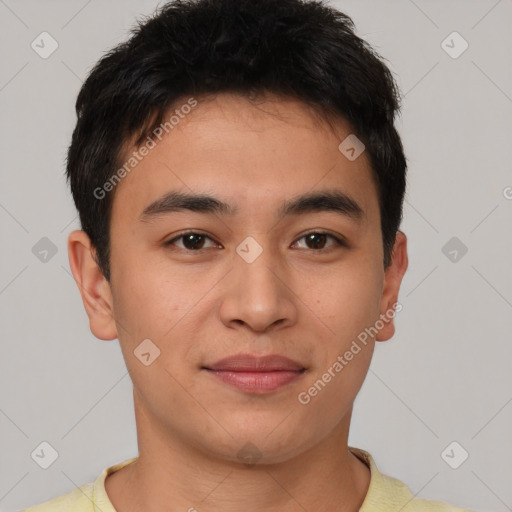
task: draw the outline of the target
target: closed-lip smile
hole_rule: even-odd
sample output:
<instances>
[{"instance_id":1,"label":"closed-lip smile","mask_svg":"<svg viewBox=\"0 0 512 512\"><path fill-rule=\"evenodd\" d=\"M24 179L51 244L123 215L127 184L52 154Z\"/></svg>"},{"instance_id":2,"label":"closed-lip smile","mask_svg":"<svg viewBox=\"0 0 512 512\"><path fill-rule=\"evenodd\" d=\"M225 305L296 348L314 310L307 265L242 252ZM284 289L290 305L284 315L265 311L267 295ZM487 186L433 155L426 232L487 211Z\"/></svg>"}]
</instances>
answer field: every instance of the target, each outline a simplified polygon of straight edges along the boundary
<instances>
[{"instance_id":1,"label":"closed-lip smile","mask_svg":"<svg viewBox=\"0 0 512 512\"><path fill-rule=\"evenodd\" d=\"M289 358L279 355L256 356L249 354L237 354L222 359L212 364L201 367L225 383L248 393L259 394L270 393L299 378L306 369L303 365Z\"/></svg>"}]
</instances>

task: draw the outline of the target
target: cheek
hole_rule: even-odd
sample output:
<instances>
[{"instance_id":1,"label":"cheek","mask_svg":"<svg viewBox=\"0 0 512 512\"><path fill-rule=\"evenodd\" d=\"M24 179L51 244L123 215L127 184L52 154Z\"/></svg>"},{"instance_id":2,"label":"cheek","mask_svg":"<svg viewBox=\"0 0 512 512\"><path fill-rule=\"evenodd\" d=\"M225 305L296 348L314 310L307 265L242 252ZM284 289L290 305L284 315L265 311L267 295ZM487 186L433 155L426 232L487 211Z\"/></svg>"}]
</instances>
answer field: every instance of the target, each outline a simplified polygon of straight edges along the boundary
<instances>
[{"instance_id":1,"label":"cheek","mask_svg":"<svg viewBox=\"0 0 512 512\"><path fill-rule=\"evenodd\" d=\"M118 329L120 344L126 364L136 384L144 395L152 400L166 389L173 395L172 389L181 390L169 373L181 382L188 382L189 378L186 361L198 362L197 329L203 319L197 317L202 310L215 307L203 297L207 291L190 274L175 272L171 275L155 264L141 266L134 272L129 264L116 266L117 271L113 288L114 310ZM149 351L153 351L159 356L147 367L135 356L142 351L143 342L149 345ZM155 345L148 344L148 339Z\"/></svg>"},{"instance_id":2,"label":"cheek","mask_svg":"<svg viewBox=\"0 0 512 512\"><path fill-rule=\"evenodd\" d=\"M322 334L317 341L317 347L313 355L314 364L312 372L301 391L300 403L305 407L310 418L313 431L322 431L326 434L348 411L363 383L370 365L375 343L371 336L365 330L372 326L379 317L379 309L381 289L378 271L374 273L369 269L360 276L351 271L350 277L339 279L339 286L332 283L327 291L317 295L315 302L317 314L326 328L322 328Z\"/></svg>"},{"instance_id":3,"label":"cheek","mask_svg":"<svg viewBox=\"0 0 512 512\"><path fill-rule=\"evenodd\" d=\"M137 272L125 272L126 267L118 266L118 273L113 295L116 321L118 325L119 340L124 360L140 399L158 418L167 408L183 410L182 389L179 383L188 383L185 362L190 346L184 341L192 338L186 336L188 313L194 301L194 291L176 279L164 278L162 272L153 267L139 267ZM144 360L146 353L150 355Z\"/></svg>"},{"instance_id":4,"label":"cheek","mask_svg":"<svg viewBox=\"0 0 512 512\"><path fill-rule=\"evenodd\" d=\"M309 287L306 297L314 290L315 297L311 300L315 311L329 329L334 339L346 341L355 337L364 329L375 322L379 315L380 302L382 291L383 270L371 262L359 265L342 267L336 272L330 274L321 287Z\"/></svg>"},{"instance_id":5,"label":"cheek","mask_svg":"<svg viewBox=\"0 0 512 512\"><path fill-rule=\"evenodd\" d=\"M164 336L186 313L194 302L195 295L194 286L175 275L171 277L156 266L147 264L130 265L125 263L116 265L116 274L113 278L113 286L114 308L116 318L129 332L129 338L153 337L157 340Z\"/></svg>"}]
</instances>

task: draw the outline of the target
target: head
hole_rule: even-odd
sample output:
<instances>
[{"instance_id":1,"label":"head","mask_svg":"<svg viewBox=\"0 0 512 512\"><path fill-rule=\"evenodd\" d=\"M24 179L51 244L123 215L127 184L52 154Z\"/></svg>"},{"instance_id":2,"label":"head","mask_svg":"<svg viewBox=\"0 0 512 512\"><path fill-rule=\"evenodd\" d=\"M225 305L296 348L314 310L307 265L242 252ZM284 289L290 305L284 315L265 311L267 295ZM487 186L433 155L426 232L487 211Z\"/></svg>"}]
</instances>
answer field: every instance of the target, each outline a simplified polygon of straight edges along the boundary
<instances>
[{"instance_id":1,"label":"head","mask_svg":"<svg viewBox=\"0 0 512 512\"><path fill-rule=\"evenodd\" d=\"M405 235L399 231L405 187L406 160L394 122L400 104L395 81L380 57L355 34L351 18L319 2L294 0L189 0L169 3L135 29L131 39L110 51L93 69L76 99L78 119L68 154L67 174L83 228L69 237L70 263L88 314L92 332L102 340L118 338L134 385L136 405L153 424L210 454L235 460L241 447L251 441L268 461L284 460L316 444L349 421L352 404L368 370L375 342L389 339L394 333L393 311L407 263ZM225 383L211 372L220 360L238 354L285 356L301 368L291 381L269 392L247 392ZM277 428L286 409L292 412L285 428Z\"/></svg>"}]
</instances>

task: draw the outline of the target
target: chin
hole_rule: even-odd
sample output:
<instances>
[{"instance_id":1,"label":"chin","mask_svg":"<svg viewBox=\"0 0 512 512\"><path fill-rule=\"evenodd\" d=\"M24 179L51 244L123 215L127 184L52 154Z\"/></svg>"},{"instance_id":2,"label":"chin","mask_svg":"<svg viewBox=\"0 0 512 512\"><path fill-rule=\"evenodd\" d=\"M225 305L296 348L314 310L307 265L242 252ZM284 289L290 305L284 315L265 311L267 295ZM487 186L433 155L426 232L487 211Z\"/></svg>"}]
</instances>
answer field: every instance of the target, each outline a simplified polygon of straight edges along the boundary
<instances>
[{"instance_id":1,"label":"chin","mask_svg":"<svg viewBox=\"0 0 512 512\"><path fill-rule=\"evenodd\" d=\"M287 415L280 414L267 418L264 422L261 416L249 418L246 417L243 425L236 423L223 423L226 431L222 430L212 439L206 436L202 437L201 442L206 451L210 452L215 458L237 463L241 463L247 466L282 463L295 457L306 451L320 440L322 436L311 433L311 435L299 428L300 422L296 420L290 424L283 420ZM289 431L292 425L298 431Z\"/></svg>"}]
</instances>

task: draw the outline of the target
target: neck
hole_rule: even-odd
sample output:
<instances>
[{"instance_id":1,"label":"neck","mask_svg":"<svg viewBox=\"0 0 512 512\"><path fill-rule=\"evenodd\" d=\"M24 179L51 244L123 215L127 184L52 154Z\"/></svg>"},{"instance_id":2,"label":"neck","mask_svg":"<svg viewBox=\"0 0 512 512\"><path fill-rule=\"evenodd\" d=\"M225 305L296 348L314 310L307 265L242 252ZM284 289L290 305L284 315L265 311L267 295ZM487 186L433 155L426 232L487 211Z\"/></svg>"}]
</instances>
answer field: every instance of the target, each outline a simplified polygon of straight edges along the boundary
<instances>
[{"instance_id":1,"label":"neck","mask_svg":"<svg viewBox=\"0 0 512 512\"><path fill-rule=\"evenodd\" d=\"M119 512L142 510L153 512L172 509L193 512L233 511L258 512L263 509L270 512L292 512L306 510L335 510L341 512L354 512L358 511L366 495L370 480L370 469L347 449L351 409L336 429L320 442L306 450L282 462L246 464L237 461L225 460L199 450L154 424L142 408L136 405L136 412L139 452L137 461L110 475L105 482L107 493L115 508Z\"/></svg>"}]
</instances>

